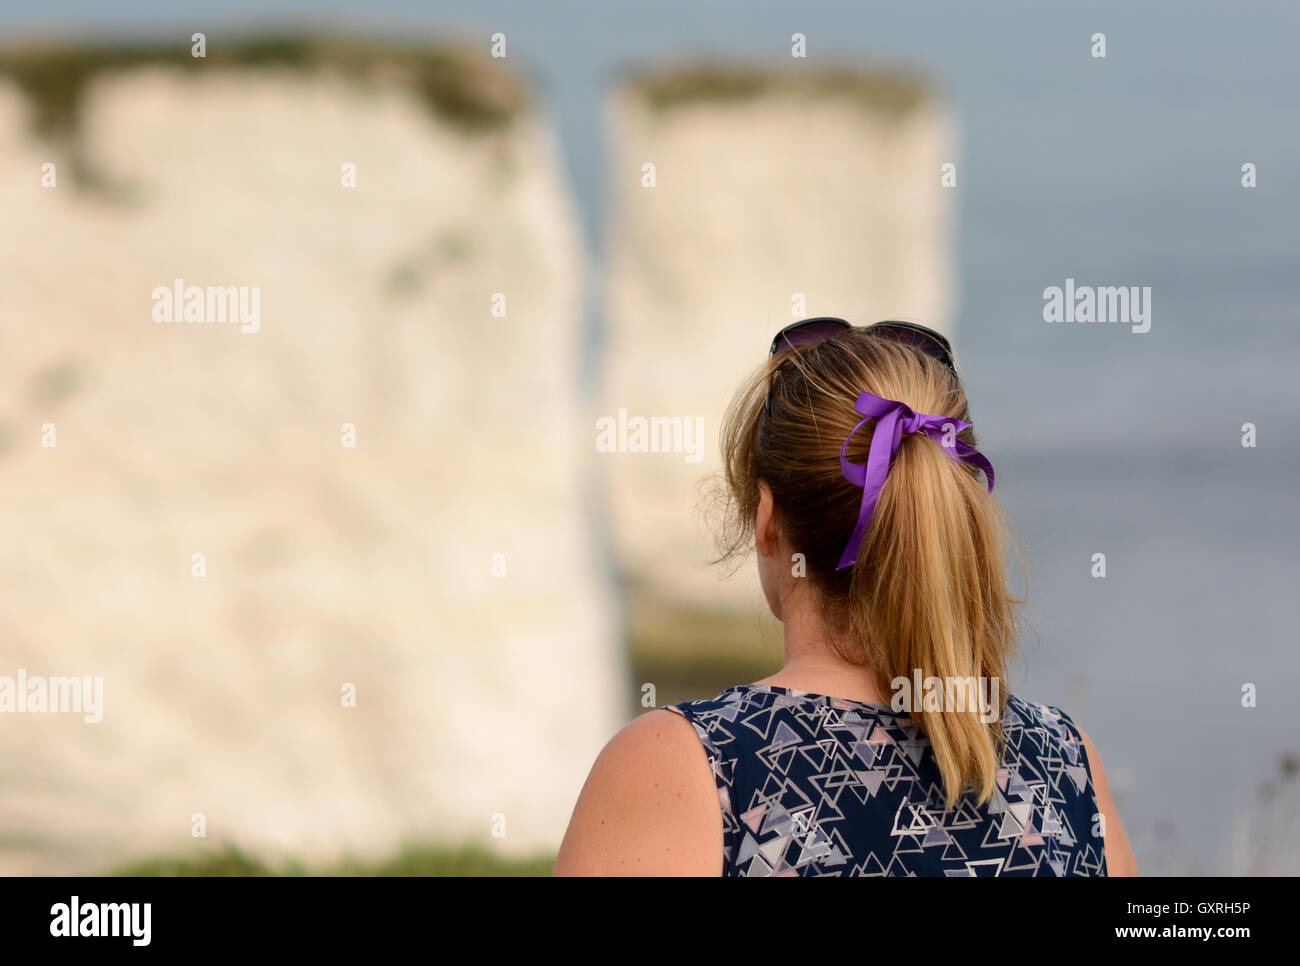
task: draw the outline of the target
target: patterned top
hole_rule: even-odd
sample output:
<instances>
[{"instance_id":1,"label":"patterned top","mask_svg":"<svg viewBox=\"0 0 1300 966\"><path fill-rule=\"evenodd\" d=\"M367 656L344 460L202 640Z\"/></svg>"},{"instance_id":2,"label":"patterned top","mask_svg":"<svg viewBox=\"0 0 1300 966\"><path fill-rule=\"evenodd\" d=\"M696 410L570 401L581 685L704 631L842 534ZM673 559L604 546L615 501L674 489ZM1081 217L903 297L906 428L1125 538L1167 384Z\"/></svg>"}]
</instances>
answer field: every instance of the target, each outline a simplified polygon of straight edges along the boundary
<instances>
[{"instance_id":1,"label":"patterned top","mask_svg":"<svg viewBox=\"0 0 1300 966\"><path fill-rule=\"evenodd\" d=\"M970 793L946 810L940 773L929 744L911 719L886 705L852 701L767 685L738 685L712 699L682 702L667 708L690 720L703 744L714 773L723 812L725 876L807 875L812 876L1101 876L1107 873L1093 782L1080 734L1070 717L1058 709L1009 696L1003 718L1006 747L992 798L980 807Z\"/></svg>"}]
</instances>

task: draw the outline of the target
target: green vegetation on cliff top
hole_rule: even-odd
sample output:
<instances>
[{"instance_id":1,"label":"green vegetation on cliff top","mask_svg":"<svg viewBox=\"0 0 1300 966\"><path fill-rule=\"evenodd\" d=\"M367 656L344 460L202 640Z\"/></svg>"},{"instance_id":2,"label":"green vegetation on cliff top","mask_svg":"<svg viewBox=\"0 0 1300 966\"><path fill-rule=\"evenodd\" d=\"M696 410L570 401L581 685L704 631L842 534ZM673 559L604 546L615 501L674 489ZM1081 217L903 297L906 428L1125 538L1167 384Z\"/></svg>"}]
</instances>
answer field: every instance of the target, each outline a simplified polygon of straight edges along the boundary
<instances>
[{"instance_id":1,"label":"green vegetation on cliff top","mask_svg":"<svg viewBox=\"0 0 1300 966\"><path fill-rule=\"evenodd\" d=\"M140 67L167 66L193 72L227 68L283 68L336 73L363 84L387 79L403 82L415 89L435 117L468 132L487 132L506 126L530 105L525 85L492 58L455 45L420 45L320 36L268 35L225 42L209 38L204 58L193 57L189 43L161 44L90 45L69 43L0 47L0 76L14 79L34 106L34 126L45 137L75 136L87 81L103 73Z\"/></svg>"},{"instance_id":2,"label":"green vegetation on cliff top","mask_svg":"<svg viewBox=\"0 0 1300 966\"><path fill-rule=\"evenodd\" d=\"M779 95L820 99L843 98L878 116L900 120L930 103L932 95L929 85L920 78L905 72L841 65L814 68L780 69L739 64L705 66L685 64L629 72L625 79L628 87L641 93L654 110L661 111L700 102L743 101L764 96Z\"/></svg>"}]
</instances>

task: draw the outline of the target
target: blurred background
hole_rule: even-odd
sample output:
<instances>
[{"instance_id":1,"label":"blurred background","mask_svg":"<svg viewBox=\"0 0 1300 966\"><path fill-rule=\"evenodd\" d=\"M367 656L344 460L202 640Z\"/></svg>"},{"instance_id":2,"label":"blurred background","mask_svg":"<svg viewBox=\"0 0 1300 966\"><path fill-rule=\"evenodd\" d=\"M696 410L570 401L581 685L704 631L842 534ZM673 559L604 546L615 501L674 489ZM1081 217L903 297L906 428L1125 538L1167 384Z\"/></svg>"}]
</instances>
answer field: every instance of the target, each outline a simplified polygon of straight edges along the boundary
<instances>
[{"instance_id":1,"label":"blurred background","mask_svg":"<svg viewBox=\"0 0 1300 966\"><path fill-rule=\"evenodd\" d=\"M0 0L0 674L103 676L103 722L71 714L0 714L0 872L546 872L589 764L612 733L641 711L770 674L781 662L780 628L764 611L751 564L732 574L711 565L718 418L779 327L805 315L917 318L952 335L982 444L1029 561L1027 632L1012 689L1069 711L1099 745L1143 874L1300 873L1300 668L1291 594L1298 567L1300 216L1300 12L1288 4L998 5L490 2L340 4L56 3L39 9ZM1045 323L1043 291L1070 279L1081 285L1151 287L1151 328ZM260 326L155 323L153 292L176 281L260 290ZM702 429L652 453L597 432L640 417Z\"/></svg>"}]
</instances>

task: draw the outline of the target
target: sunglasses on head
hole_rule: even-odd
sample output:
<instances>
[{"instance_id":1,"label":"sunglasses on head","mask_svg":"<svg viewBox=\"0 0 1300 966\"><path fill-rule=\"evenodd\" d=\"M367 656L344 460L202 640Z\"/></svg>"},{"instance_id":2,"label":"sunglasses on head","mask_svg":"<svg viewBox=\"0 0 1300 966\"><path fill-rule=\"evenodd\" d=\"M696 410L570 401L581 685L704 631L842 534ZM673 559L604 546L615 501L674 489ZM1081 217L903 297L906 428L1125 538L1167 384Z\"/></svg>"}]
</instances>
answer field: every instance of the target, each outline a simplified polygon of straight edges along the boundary
<instances>
[{"instance_id":1,"label":"sunglasses on head","mask_svg":"<svg viewBox=\"0 0 1300 966\"><path fill-rule=\"evenodd\" d=\"M941 333L924 326L904 321L886 320L862 328L867 331L913 347L943 363L956 378L956 372L950 343ZM769 354L771 356L817 344L856 328L844 319L832 317L817 317L799 321L785 327L777 333L772 342ZM772 395L770 386L765 403L765 412L770 418Z\"/></svg>"}]
</instances>

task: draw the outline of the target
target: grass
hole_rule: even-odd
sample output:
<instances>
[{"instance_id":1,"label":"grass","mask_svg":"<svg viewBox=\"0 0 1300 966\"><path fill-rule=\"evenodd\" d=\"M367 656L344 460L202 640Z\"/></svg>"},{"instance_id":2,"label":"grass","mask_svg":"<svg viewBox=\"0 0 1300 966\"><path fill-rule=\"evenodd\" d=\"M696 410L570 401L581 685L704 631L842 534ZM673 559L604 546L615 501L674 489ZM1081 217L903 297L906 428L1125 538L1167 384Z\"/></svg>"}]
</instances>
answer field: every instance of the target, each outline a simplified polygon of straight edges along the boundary
<instances>
[{"instance_id":1,"label":"grass","mask_svg":"<svg viewBox=\"0 0 1300 966\"><path fill-rule=\"evenodd\" d=\"M374 861L346 858L330 864L310 865L291 859L274 864L248 854L231 842L208 852L196 850L192 854L153 857L131 863L108 873L115 876L382 876L549 876L554 863L554 856L546 853L524 858L505 858L480 847L449 847L421 844L405 846L388 856Z\"/></svg>"}]
</instances>

